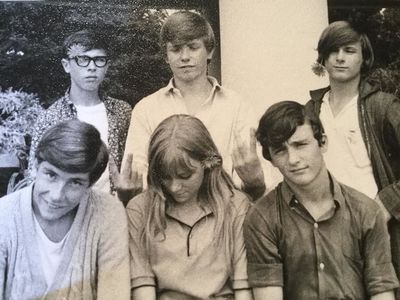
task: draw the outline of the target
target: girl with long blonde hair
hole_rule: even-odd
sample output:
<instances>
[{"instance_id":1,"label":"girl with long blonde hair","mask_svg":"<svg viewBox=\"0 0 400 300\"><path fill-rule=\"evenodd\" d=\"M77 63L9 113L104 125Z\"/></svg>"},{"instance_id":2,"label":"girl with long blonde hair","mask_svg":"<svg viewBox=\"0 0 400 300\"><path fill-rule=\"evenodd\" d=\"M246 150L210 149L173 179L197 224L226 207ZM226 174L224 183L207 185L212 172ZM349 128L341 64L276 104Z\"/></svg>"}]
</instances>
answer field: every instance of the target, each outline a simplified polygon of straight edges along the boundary
<instances>
[{"instance_id":1,"label":"girl with long blonde hair","mask_svg":"<svg viewBox=\"0 0 400 300\"><path fill-rule=\"evenodd\" d=\"M149 170L148 175L148 190L129 201L127 208L129 223L131 263L131 286L134 299L253 299L247 281L246 256L242 231L242 224L249 205L246 195L236 190L231 179L222 166L222 159L209 133L201 121L188 115L174 115L162 121L152 134L149 146L148 155Z\"/></svg>"}]
</instances>

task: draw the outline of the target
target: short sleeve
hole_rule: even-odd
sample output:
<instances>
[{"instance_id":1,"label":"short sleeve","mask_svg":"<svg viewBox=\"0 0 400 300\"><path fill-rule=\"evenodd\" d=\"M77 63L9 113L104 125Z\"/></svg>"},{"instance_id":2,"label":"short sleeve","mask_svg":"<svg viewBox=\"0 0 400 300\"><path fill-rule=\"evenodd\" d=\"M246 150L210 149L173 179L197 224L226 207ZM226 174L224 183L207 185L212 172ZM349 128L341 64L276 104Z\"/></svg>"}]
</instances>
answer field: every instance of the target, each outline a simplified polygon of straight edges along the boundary
<instances>
[{"instance_id":1,"label":"short sleeve","mask_svg":"<svg viewBox=\"0 0 400 300\"><path fill-rule=\"evenodd\" d=\"M278 246L279 244L277 230L274 222L267 222L268 215L273 215L268 213L263 214L259 211L257 206L253 206L249 211L244 222L244 236L247 254L249 283L251 287L283 286L283 269L281 255L280 257Z\"/></svg>"},{"instance_id":2,"label":"short sleeve","mask_svg":"<svg viewBox=\"0 0 400 300\"><path fill-rule=\"evenodd\" d=\"M141 194L131 200L126 209L128 217L129 239L130 264L131 268L131 288L136 288L142 286L155 286L155 277L152 271L150 261L149 252L147 252L143 233L146 222L145 213L145 207L146 201L145 194Z\"/></svg>"},{"instance_id":3,"label":"short sleeve","mask_svg":"<svg viewBox=\"0 0 400 300\"><path fill-rule=\"evenodd\" d=\"M247 263L246 250L244 242L243 233L243 224L249 205L247 198L245 198L240 205L238 212L233 221L233 235L234 241L233 274L233 289L236 290L241 289L245 289L249 288L247 272Z\"/></svg>"},{"instance_id":4,"label":"short sleeve","mask_svg":"<svg viewBox=\"0 0 400 300\"><path fill-rule=\"evenodd\" d=\"M398 281L391 260L389 235L387 230L387 226L382 211L377 207L375 211L375 216L368 217L368 223L370 223L364 233L364 246L363 248L365 265L364 278L369 295L373 295L392 290L398 286Z\"/></svg>"}]
</instances>

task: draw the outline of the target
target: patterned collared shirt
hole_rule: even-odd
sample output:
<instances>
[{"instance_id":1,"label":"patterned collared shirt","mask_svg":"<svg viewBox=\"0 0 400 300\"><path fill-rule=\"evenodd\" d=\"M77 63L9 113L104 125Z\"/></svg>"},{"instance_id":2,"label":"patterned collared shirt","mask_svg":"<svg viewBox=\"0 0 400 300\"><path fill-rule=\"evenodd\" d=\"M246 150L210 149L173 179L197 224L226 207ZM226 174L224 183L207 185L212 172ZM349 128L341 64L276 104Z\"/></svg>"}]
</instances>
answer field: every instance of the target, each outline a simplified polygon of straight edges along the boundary
<instances>
[{"instance_id":1,"label":"patterned collared shirt","mask_svg":"<svg viewBox=\"0 0 400 300\"><path fill-rule=\"evenodd\" d=\"M102 100L105 106L108 120L108 142L110 155L114 160L118 168L120 168L123 156L127 134L130 122L131 112L131 106L126 102L107 96L103 96ZM46 110L40 114L34 128L28 164L28 172L30 177L32 177L36 149L41 138L46 130L60 122L73 119L77 119L77 109L70 99L69 89L64 96L59 99ZM111 187L114 188L110 178Z\"/></svg>"}]
</instances>

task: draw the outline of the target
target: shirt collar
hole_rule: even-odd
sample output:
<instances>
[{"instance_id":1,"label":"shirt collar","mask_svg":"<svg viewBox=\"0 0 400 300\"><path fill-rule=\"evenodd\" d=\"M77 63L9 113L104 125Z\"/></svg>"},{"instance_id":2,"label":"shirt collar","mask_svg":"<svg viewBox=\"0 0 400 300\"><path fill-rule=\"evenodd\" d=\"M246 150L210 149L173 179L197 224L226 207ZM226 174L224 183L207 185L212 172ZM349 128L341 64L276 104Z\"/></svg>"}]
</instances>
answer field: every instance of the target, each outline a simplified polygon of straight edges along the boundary
<instances>
[{"instance_id":1,"label":"shirt collar","mask_svg":"<svg viewBox=\"0 0 400 300\"><path fill-rule=\"evenodd\" d=\"M166 208L165 215L180 222L181 223L186 223L182 221L179 216L178 211L171 206L167 206ZM196 221L196 222L201 219L205 217L213 214L210 207L207 205L203 207L203 212L201 213Z\"/></svg>"},{"instance_id":2,"label":"shirt collar","mask_svg":"<svg viewBox=\"0 0 400 300\"><path fill-rule=\"evenodd\" d=\"M169 81L168 85L164 88L164 91L166 95L175 91L179 91L180 90L176 88L174 83L174 79L172 77ZM221 85L218 83L217 79L211 76L207 76L207 78L212 85L212 87L211 94L212 94L217 90L221 89Z\"/></svg>"},{"instance_id":3,"label":"shirt collar","mask_svg":"<svg viewBox=\"0 0 400 300\"><path fill-rule=\"evenodd\" d=\"M342 207L344 206L345 202L344 196L343 196L339 182L328 172L331 188L331 192L333 196L334 201L337 208ZM290 188L288 184L284 181L283 180L281 189L282 193L282 196L284 200L289 206L294 206L292 205L296 202L295 195Z\"/></svg>"}]
</instances>

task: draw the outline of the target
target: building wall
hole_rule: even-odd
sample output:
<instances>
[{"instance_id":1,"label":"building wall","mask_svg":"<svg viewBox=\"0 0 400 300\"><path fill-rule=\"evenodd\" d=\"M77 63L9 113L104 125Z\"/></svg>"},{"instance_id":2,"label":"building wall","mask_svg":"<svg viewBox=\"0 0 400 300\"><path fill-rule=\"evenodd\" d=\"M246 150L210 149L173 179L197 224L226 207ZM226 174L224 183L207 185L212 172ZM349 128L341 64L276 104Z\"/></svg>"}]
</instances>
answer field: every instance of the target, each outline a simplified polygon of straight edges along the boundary
<instances>
[{"instance_id":1,"label":"building wall","mask_svg":"<svg viewBox=\"0 0 400 300\"><path fill-rule=\"evenodd\" d=\"M327 84L326 78L319 78L312 73L311 66L317 57L316 47L320 33L328 24L327 0L219 0L221 47L221 77L223 85L239 92L252 102L257 114L261 115L269 105L281 100L297 100L304 103L308 98L308 90L321 87Z\"/></svg>"}]
</instances>

